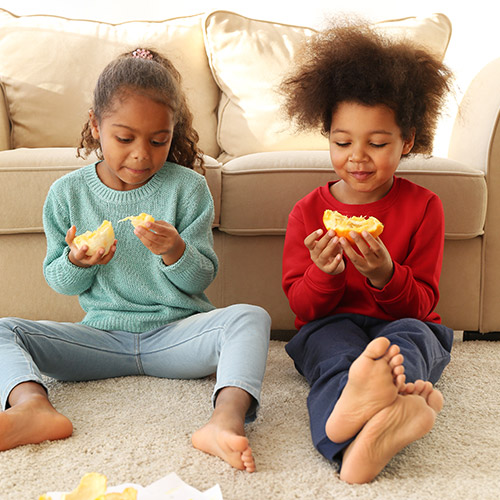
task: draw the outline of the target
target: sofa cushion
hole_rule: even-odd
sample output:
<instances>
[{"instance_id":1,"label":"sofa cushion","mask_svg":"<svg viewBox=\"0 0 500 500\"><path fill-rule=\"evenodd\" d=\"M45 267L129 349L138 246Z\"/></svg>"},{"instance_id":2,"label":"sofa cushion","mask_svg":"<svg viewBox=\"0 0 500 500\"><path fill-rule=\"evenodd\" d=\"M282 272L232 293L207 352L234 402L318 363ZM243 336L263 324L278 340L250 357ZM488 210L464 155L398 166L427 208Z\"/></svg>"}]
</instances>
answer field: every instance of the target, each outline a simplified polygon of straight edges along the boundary
<instances>
[{"instance_id":1,"label":"sofa cushion","mask_svg":"<svg viewBox=\"0 0 500 500\"><path fill-rule=\"evenodd\" d=\"M77 158L75 148L39 148L35 149L21 149L4 151L0 152L0 234L35 233L43 232L42 209L48 190L54 181L65 174L97 160L94 156L85 159ZM211 157L205 156L206 179L214 199L215 211L214 227L218 225L219 219L221 192L220 164Z\"/></svg>"},{"instance_id":2,"label":"sofa cushion","mask_svg":"<svg viewBox=\"0 0 500 500\"><path fill-rule=\"evenodd\" d=\"M81 128L88 117L88 112L97 78L104 66L119 54L144 45L155 49L170 58L183 76L184 85L190 106L195 116L194 125L200 135L200 145L206 154L215 157L219 154L216 138L216 110L220 92L212 77L205 52L201 24L203 17L199 15L154 22L128 22L116 25L100 22L75 20L52 16L16 16L0 8L0 77L6 99L11 125L11 148L30 147L74 147L79 144Z\"/></svg>"},{"instance_id":3,"label":"sofa cushion","mask_svg":"<svg viewBox=\"0 0 500 500\"><path fill-rule=\"evenodd\" d=\"M227 156L236 157L251 153L284 150L325 149L325 143L320 133L295 134L287 120L280 116L280 102L276 89L289 69L295 54L300 45L316 31L308 28L252 19L227 11L215 11L207 16L204 25L205 43L210 65L214 77L223 92L219 109L218 137L219 145ZM429 47L438 57L443 58L451 35L451 24L448 18L441 13L426 17L413 17L377 23L375 27L398 38L403 36Z\"/></svg>"},{"instance_id":4,"label":"sofa cushion","mask_svg":"<svg viewBox=\"0 0 500 500\"><path fill-rule=\"evenodd\" d=\"M225 164L222 170L222 181L224 192L221 207L221 218L220 231L236 235L280 235L285 234L289 214L296 202L317 187L337 178L332 168L328 151L291 151L258 153L234 159ZM486 212L487 191L484 172L469 167L455 161L441 158L416 155L402 161L397 171L397 175L423 186L438 194L443 203L445 214L445 231L447 239L469 239L483 234Z\"/></svg>"}]
</instances>

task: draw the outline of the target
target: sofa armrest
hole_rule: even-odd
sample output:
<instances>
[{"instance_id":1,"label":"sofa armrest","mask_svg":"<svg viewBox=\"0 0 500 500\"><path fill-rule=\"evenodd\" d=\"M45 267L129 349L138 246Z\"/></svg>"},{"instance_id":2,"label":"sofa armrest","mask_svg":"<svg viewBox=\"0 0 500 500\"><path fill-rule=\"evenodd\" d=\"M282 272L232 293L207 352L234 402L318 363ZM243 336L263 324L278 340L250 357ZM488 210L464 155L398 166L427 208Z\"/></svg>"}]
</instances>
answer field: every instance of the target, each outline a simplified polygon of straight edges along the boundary
<instances>
[{"instance_id":1,"label":"sofa armrest","mask_svg":"<svg viewBox=\"0 0 500 500\"><path fill-rule=\"evenodd\" d=\"M500 168L500 91L500 57L489 63L478 73L469 86L461 102L452 132L448 154L448 157L481 169L488 175L496 175L490 171Z\"/></svg>"},{"instance_id":2,"label":"sofa armrest","mask_svg":"<svg viewBox=\"0 0 500 500\"><path fill-rule=\"evenodd\" d=\"M4 84L0 84L0 151L7 150L11 148L10 139L10 123L6 98L5 91L3 85Z\"/></svg>"},{"instance_id":3,"label":"sofa armrest","mask_svg":"<svg viewBox=\"0 0 500 500\"><path fill-rule=\"evenodd\" d=\"M204 155L204 174L214 202L214 219L213 228L220 226L220 214L222 193L221 176L222 164L217 160L207 155ZM202 173L200 169L194 169L201 173Z\"/></svg>"},{"instance_id":4,"label":"sofa armrest","mask_svg":"<svg viewBox=\"0 0 500 500\"><path fill-rule=\"evenodd\" d=\"M482 275L480 332L486 333L500 330L500 258L500 109L500 57L487 64L477 75L471 83L462 100L452 133L449 150L449 157L485 171L488 193L488 198L483 243L483 264Z\"/></svg>"}]
</instances>

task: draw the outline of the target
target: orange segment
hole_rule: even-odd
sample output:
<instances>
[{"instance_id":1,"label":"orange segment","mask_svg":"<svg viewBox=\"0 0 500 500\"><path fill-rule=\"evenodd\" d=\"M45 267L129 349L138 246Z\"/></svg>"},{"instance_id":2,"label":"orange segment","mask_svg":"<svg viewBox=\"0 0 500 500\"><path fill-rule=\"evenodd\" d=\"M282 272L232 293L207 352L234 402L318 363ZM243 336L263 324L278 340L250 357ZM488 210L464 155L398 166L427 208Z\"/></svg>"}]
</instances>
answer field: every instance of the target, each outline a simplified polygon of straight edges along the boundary
<instances>
[{"instance_id":1,"label":"orange segment","mask_svg":"<svg viewBox=\"0 0 500 500\"><path fill-rule=\"evenodd\" d=\"M359 233L366 231L376 238L382 233L384 226L378 219L372 216L368 217L361 216L348 217L339 213L338 211L326 210L324 211L323 222L327 230L334 230L338 237L344 237L353 244L354 242L348 234L352 231Z\"/></svg>"},{"instance_id":2,"label":"orange segment","mask_svg":"<svg viewBox=\"0 0 500 500\"><path fill-rule=\"evenodd\" d=\"M115 240L115 234L111 222L107 220L104 220L99 228L94 231L88 231L74 238L74 243L77 248L79 248L84 245L88 245L87 255L91 256L95 254L99 248L104 248L105 251L104 256L108 253Z\"/></svg>"},{"instance_id":3,"label":"orange segment","mask_svg":"<svg viewBox=\"0 0 500 500\"><path fill-rule=\"evenodd\" d=\"M142 213L136 216L129 216L122 219L119 222L130 220L135 229L138 225L143 225L147 222L155 222L155 219L150 215L146 213Z\"/></svg>"}]
</instances>

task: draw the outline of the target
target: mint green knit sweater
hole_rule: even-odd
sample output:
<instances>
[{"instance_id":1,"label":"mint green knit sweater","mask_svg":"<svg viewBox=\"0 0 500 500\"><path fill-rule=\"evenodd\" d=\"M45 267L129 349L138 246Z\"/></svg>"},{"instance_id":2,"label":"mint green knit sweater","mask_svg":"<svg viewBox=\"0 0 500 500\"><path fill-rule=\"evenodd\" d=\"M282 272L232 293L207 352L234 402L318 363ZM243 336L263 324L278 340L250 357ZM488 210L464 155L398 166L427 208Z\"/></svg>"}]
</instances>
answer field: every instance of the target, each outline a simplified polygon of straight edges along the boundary
<instances>
[{"instance_id":1,"label":"mint green knit sweater","mask_svg":"<svg viewBox=\"0 0 500 500\"><path fill-rule=\"evenodd\" d=\"M213 248L212 225L214 214L212 198L204 178L190 169L169 162L144 186L128 191L116 191L103 184L97 176L95 163L65 175L53 183L45 201L43 219L47 242L47 252L43 266L45 278L50 286L59 293L79 296L80 303L86 314L82 323L102 330L123 330L133 332L144 332L196 313L215 309L203 292L215 277L217 270L217 258ZM106 219L111 221L117 241L116 253L109 264L83 268L73 265L68 258L69 249L65 241L66 231L74 224L78 234L95 229ZM148 250L134 234L132 225L128 221L117 223L121 218L147 212L157 219L166 221L175 226L186 245L185 253L174 265L166 266L160 257Z\"/></svg>"}]
</instances>

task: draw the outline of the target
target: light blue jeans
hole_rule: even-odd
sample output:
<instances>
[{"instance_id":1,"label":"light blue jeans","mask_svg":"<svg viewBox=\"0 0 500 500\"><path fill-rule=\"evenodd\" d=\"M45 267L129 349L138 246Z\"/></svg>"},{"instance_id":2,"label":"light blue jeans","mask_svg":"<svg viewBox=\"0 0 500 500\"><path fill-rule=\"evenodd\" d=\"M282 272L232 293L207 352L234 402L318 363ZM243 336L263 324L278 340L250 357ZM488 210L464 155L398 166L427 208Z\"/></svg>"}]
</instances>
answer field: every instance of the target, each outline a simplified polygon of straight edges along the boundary
<instances>
[{"instance_id":1,"label":"light blue jeans","mask_svg":"<svg viewBox=\"0 0 500 500\"><path fill-rule=\"evenodd\" d=\"M253 305L238 304L194 315L151 331L140 333L98 330L81 324L25 320L17 318L0 318L0 393L2 409L9 408L8 397L13 388L22 382L33 381L45 386L41 374L63 381L75 381L92 380L133 375L143 375L176 379L191 379L200 378L216 373L216 383L212 399L214 404L218 391L225 387L237 387L246 391L256 400L247 414L247 421L252 420L260 403L261 387L266 365L270 332L270 317L264 309Z\"/></svg>"}]
</instances>

